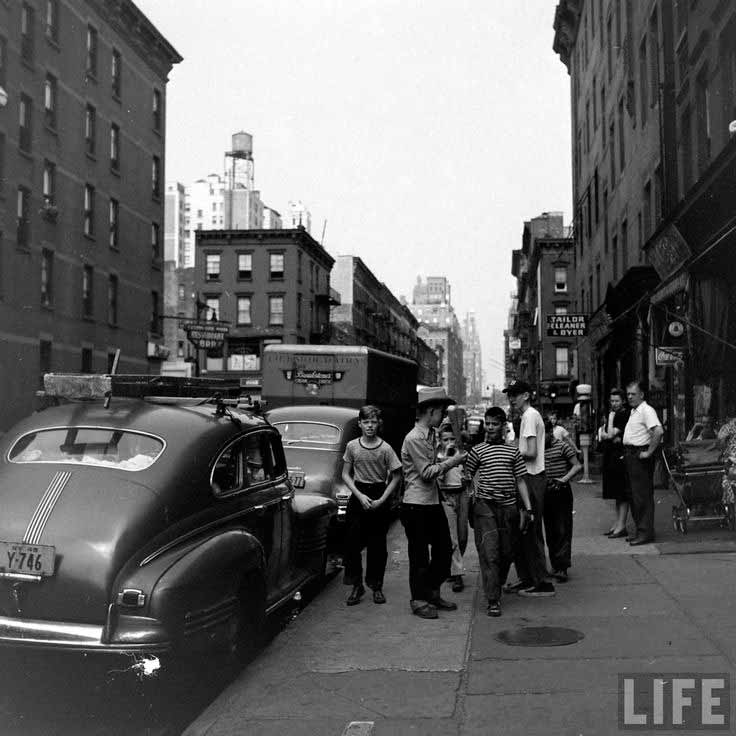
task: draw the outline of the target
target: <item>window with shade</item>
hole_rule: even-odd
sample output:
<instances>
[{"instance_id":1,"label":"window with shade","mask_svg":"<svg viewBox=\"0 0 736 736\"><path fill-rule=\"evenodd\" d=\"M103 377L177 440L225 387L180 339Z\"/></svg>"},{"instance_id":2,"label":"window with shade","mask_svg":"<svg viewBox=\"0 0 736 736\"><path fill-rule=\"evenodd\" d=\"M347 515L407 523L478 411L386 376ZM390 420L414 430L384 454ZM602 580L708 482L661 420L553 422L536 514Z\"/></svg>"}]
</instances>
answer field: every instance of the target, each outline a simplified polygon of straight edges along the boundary
<instances>
[{"instance_id":1,"label":"window with shade","mask_svg":"<svg viewBox=\"0 0 736 736\"><path fill-rule=\"evenodd\" d=\"M282 326L284 323L284 300L283 296L271 296L269 299L269 325L276 326Z\"/></svg>"},{"instance_id":2,"label":"window with shade","mask_svg":"<svg viewBox=\"0 0 736 736\"><path fill-rule=\"evenodd\" d=\"M92 318L94 310L93 285L93 270L92 266L86 265L83 267L82 282L82 315L86 318Z\"/></svg>"},{"instance_id":3,"label":"window with shade","mask_svg":"<svg viewBox=\"0 0 736 736\"><path fill-rule=\"evenodd\" d=\"M94 217L95 195L95 190L93 186L86 184L84 190L84 213L83 230L85 235L92 238L94 234Z\"/></svg>"},{"instance_id":4,"label":"window with shade","mask_svg":"<svg viewBox=\"0 0 736 736\"><path fill-rule=\"evenodd\" d=\"M88 155L93 156L95 152L96 142L96 111L95 107L91 105L87 105L85 111L85 148Z\"/></svg>"},{"instance_id":5,"label":"window with shade","mask_svg":"<svg viewBox=\"0 0 736 736\"><path fill-rule=\"evenodd\" d=\"M120 166L120 129L118 125L113 122L110 127L110 166L113 171L118 171Z\"/></svg>"},{"instance_id":6,"label":"window with shade","mask_svg":"<svg viewBox=\"0 0 736 736\"><path fill-rule=\"evenodd\" d=\"M238 259L238 279L252 279L252 253L239 253L237 257Z\"/></svg>"},{"instance_id":7,"label":"window with shade","mask_svg":"<svg viewBox=\"0 0 736 736\"><path fill-rule=\"evenodd\" d=\"M557 347L555 350L555 372L557 377L567 377L569 373L569 351L567 347Z\"/></svg>"},{"instance_id":8,"label":"window with shade","mask_svg":"<svg viewBox=\"0 0 736 736\"><path fill-rule=\"evenodd\" d=\"M20 149L26 153L30 153L32 149L32 99L25 94L21 94L19 105L19 123L18 144Z\"/></svg>"},{"instance_id":9,"label":"window with shade","mask_svg":"<svg viewBox=\"0 0 736 736\"><path fill-rule=\"evenodd\" d=\"M217 321L220 319L220 301L219 297L206 297L205 300L206 310L204 316L206 320Z\"/></svg>"},{"instance_id":10,"label":"window with shade","mask_svg":"<svg viewBox=\"0 0 736 736\"><path fill-rule=\"evenodd\" d=\"M98 49L98 32L93 26L89 25L87 28L86 43L86 73L88 77L93 78L97 77Z\"/></svg>"},{"instance_id":11,"label":"window with shade","mask_svg":"<svg viewBox=\"0 0 736 736\"><path fill-rule=\"evenodd\" d=\"M44 85L44 119L45 125L52 129L56 129L57 115L57 79L52 75L47 73Z\"/></svg>"},{"instance_id":12,"label":"window with shade","mask_svg":"<svg viewBox=\"0 0 736 736\"><path fill-rule=\"evenodd\" d=\"M159 156L153 156L152 159L151 178L152 196L155 199L159 199L161 190L161 162Z\"/></svg>"},{"instance_id":13,"label":"window with shade","mask_svg":"<svg viewBox=\"0 0 736 736\"><path fill-rule=\"evenodd\" d=\"M35 41L34 35L35 19L35 14L34 10L29 4L24 2L21 7L21 59L25 62L29 64L33 62Z\"/></svg>"},{"instance_id":14,"label":"window with shade","mask_svg":"<svg viewBox=\"0 0 736 736\"><path fill-rule=\"evenodd\" d=\"M284 253L270 253L270 268L269 273L271 279L284 279Z\"/></svg>"},{"instance_id":15,"label":"window with shade","mask_svg":"<svg viewBox=\"0 0 736 736\"><path fill-rule=\"evenodd\" d=\"M221 258L220 254L206 254L206 281L218 281L220 278L220 264Z\"/></svg>"},{"instance_id":16,"label":"window with shade","mask_svg":"<svg viewBox=\"0 0 736 736\"><path fill-rule=\"evenodd\" d=\"M237 299L237 324L241 326L249 326L252 324L251 315L251 296L239 296Z\"/></svg>"},{"instance_id":17,"label":"window with shade","mask_svg":"<svg viewBox=\"0 0 736 736\"><path fill-rule=\"evenodd\" d=\"M55 43L58 43L59 33L59 15L58 0L46 0L45 34L48 39Z\"/></svg>"},{"instance_id":18,"label":"window with shade","mask_svg":"<svg viewBox=\"0 0 736 736\"><path fill-rule=\"evenodd\" d=\"M117 49L113 49L111 59L111 89L113 97L117 99L121 98L122 78L122 58L120 53Z\"/></svg>"},{"instance_id":19,"label":"window with shade","mask_svg":"<svg viewBox=\"0 0 736 736\"><path fill-rule=\"evenodd\" d=\"M52 251L43 248L41 258L41 305L44 307L51 307L53 304L53 267L54 255Z\"/></svg>"},{"instance_id":20,"label":"window with shade","mask_svg":"<svg viewBox=\"0 0 736 736\"><path fill-rule=\"evenodd\" d=\"M108 281L108 323L112 326L116 326L118 322L118 277L115 275L110 275Z\"/></svg>"},{"instance_id":21,"label":"window with shade","mask_svg":"<svg viewBox=\"0 0 736 736\"><path fill-rule=\"evenodd\" d=\"M115 199L111 198L109 202L109 248L118 249L119 237L119 202Z\"/></svg>"},{"instance_id":22,"label":"window with shade","mask_svg":"<svg viewBox=\"0 0 736 736\"><path fill-rule=\"evenodd\" d=\"M554 267L554 274L555 284L554 289L556 293L567 292L567 268L563 267Z\"/></svg>"}]
</instances>

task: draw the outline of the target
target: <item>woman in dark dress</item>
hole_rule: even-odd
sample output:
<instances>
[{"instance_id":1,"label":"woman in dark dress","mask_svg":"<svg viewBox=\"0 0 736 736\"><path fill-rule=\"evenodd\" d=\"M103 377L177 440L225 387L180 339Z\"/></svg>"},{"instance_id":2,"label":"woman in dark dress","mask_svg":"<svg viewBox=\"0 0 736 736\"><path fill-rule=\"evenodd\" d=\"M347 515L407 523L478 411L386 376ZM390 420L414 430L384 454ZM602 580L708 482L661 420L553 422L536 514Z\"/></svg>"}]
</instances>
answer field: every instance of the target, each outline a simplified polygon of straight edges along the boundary
<instances>
[{"instance_id":1,"label":"woman in dark dress","mask_svg":"<svg viewBox=\"0 0 736 736\"><path fill-rule=\"evenodd\" d=\"M629 417L630 410L626 403L624 392L615 387L609 393L610 410L605 423L600 432L602 451L602 474L603 498L616 500L616 519L613 525L605 534L610 538L622 538L627 536L626 525L631 496L623 459L623 447L622 440L625 427Z\"/></svg>"}]
</instances>

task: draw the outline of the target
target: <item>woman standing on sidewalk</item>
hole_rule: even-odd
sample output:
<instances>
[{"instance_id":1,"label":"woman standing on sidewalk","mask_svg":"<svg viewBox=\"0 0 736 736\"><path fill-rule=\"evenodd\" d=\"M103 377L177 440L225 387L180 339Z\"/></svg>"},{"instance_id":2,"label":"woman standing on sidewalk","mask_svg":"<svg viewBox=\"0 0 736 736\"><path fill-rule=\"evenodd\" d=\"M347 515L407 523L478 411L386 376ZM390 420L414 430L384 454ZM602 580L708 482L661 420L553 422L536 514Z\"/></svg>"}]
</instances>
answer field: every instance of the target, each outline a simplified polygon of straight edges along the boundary
<instances>
[{"instance_id":1,"label":"woman standing on sidewalk","mask_svg":"<svg viewBox=\"0 0 736 736\"><path fill-rule=\"evenodd\" d=\"M366 405L359 410L359 424L362 436L349 442L346 447L342 477L351 494L347 507L345 529L344 583L354 586L346 602L349 607L358 603L365 592L363 581L362 550L367 547L365 584L373 590L373 601L378 604L386 603L386 599L382 589L387 560L387 534L390 523L390 499L401 478L401 463L393 449L377 435L381 422L381 412L376 406Z\"/></svg>"},{"instance_id":2,"label":"woman standing on sidewalk","mask_svg":"<svg viewBox=\"0 0 736 736\"><path fill-rule=\"evenodd\" d=\"M609 395L610 411L599 435L602 447L602 478L603 498L615 500L616 508L616 518L614 523L605 535L611 538L622 538L627 536L626 525L631 498L631 492L624 463L622 438L630 412L625 400L625 395L621 389L612 388Z\"/></svg>"}]
</instances>

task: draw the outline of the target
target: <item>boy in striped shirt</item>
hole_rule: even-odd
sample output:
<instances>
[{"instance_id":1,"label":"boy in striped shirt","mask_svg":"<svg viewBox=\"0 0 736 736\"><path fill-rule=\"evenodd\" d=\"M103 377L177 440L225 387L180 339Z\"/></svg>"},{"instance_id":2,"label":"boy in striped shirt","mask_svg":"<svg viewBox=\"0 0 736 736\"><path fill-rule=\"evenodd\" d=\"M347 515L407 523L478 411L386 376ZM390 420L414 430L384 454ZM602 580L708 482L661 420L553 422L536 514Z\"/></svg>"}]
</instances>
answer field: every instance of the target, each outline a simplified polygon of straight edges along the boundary
<instances>
[{"instance_id":1,"label":"boy in striped shirt","mask_svg":"<svg viewBox=\"0 0 736 736\"><path fill-rule=\"evenodd\" d=\"M487 615L492 616L501 616L500 602L502 586L506 579L511 564L515 559L521 536L533 518L531 504L525 479L526 466L518 448L504 443L503 432L506 422L506 414L500 407L492 407L485 412L486 441L474 446L467 455L465 466L466 473L472 478L477 473L473 510L473 522L475 541L479 556L483 586L487 601Z\"/></svg>"}]
</instances>

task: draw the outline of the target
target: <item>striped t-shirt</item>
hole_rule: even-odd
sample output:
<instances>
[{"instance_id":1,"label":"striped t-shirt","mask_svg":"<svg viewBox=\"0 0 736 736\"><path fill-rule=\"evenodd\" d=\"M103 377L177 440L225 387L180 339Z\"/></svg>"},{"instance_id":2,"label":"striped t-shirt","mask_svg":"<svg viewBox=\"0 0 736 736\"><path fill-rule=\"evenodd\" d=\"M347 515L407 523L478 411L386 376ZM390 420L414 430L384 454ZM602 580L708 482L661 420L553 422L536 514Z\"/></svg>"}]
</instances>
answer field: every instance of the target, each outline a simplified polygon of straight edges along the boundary
<instances>
[{"instance_id":1,"label":"striped t-shirt","mask_svg":"<svg viewBox=\"0 0 736 736\"><path fill-rule=\"evenodd\" d=\"M494 444L483 442L473 447L468 454L465 464L465 470L472 477L478 472L476 487L476 493L478 497L490 499L501 505L512 505L516 503L517 497L517 480L527 474L526 466L520 452L516 447L504 443Z\"/></svg>"},{"instance_id":2,"label":"striped t-shirt","mask_svg":"<svg viewBox=\"0 0 736 736\"><path fill-rule=\"evenodd\" d=\"M576 461L576 453L569 443L559 440L553 440L551 444L545 448L545 457L546 477L549 479L559 478L567 474L569 470Z\"/></svg>"}]
</instances>

